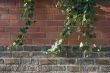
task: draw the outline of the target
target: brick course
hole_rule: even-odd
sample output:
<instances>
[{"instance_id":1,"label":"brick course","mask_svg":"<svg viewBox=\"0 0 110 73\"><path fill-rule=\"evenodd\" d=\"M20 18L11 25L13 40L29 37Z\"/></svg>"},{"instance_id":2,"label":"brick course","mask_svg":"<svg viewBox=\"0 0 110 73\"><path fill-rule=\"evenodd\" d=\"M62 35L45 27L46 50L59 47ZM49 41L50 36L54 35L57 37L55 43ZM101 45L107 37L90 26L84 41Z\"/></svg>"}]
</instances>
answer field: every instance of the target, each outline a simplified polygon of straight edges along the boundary
<instances>
[{"instance_id":1,"label":"brick course","mask_svg":"<svg viewBox=\"0 0 110 73\"><path fill-rule=\"evenodd\" d=\"M36 45L50 45L54 43L55 39L55 38L60 37L60 33L62 30L64 23L64 21L66 14L65 12L55 7L53 0L35 0L35 4L34 19L38 21L37 22L31 26L26 35L26 36L28 35L29 37L26 37L25 44ZM4 45L8 45L12 43L16 37L16 36L20 31L19 32L19 27L24 26L25 20L23 21L20 20L20 16L22 15L23 7L23 0L0 0L0 44ZM96 26L97 39L96 37L95 42L96 43L103 45L109 45L110 41L109 37L110 33L110 26L109 28L110 20L109 22L110 16L110 1L104 3L97 2L100 6L101 4L101 8L100 8L95 16L96 20L93 25ZM77 40L77 34L75 33L73 34L72 34L68 40L63 43L68 44L75 44L75 45L79 44L80 41ZM74 30L73 31L74 33Z\"/></svg>"},{"instance_id":2,"label":"brick course","mask_svg":"<svg viewBox=\"0 0 110 73\"><path fill-rule=\"evenodd\" d=\"M0 73L18 73L16 72L21 73L81 73L85 68L90 72L96 73L100 72L101 73L101 72L106 73L106 72L108 73L110 72L109 68L110 70L110 58L109 58L110 56L106 56L110 53L105 51L98 52L94 52L87 58L82 58L81 53L78 54L80 54L79 56L75 56L69 55L68 57L63 55L57 56L50 55L46 53L46 50L50 47L48 46L25 46L19 47L21 46L14 48L8 48L5 46L0 46ZM68 49L66 45L64 48L64 49L66 48ZM73 48L68 48L71 49ZM86 63L87 65L84 64ZM106 49L105 47L104 49ZM65 54L64 52L63 54Z\"/></svg>"}]
</instances>

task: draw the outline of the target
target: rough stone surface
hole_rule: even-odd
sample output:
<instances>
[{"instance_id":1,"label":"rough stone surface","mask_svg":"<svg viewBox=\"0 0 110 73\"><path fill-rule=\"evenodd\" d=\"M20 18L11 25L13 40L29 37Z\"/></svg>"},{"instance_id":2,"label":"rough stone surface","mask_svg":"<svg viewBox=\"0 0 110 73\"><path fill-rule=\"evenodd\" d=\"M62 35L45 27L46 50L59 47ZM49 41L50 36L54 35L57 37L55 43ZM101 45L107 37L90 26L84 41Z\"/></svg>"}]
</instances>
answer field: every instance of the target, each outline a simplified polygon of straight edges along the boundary
<instances>
[{"instance_id":1,"label":"rough stone surface","mask_svg":"<svg viewBox=\"0 0 110 73\"><path fill-rule=\"evenodd\" d=\"M63 55L64 53L58 57L59 56L52 56L47 54L46 51L49 46L45 47L47 46L25 46L19 47L21 46L14 48L9 48L2 46L0 46L1 50L0 48L0 73L80 73L85 70L89 71L89 73L99 73L97 72L102 73L100 72L106 73L110 73L110 59L109 57L110 55L108 51L107 52L103 51L105 52L93 52L92 55L87 58L82 58L80 53L80 56L76 56L75 58L75 54L73 55L68 55L68 57ZM68 48L67 45L66 47Z\"/></svg>"}]
</instances>

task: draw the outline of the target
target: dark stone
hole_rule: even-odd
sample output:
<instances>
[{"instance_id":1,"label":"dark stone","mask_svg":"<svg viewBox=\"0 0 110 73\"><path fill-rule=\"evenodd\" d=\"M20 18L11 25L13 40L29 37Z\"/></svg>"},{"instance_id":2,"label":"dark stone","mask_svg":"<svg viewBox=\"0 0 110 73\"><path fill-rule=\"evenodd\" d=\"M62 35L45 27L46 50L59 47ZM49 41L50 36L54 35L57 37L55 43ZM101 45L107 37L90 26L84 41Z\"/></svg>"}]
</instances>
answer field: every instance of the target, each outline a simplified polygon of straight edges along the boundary
<instances>
[{"instance_id":1,"label":"dark stone","mask_svg":"<svg viewBox=\"0 0 110 73\"><path fill-rule=\"evenodd\" d=\"M68 58L70 59L66 58L60 59L60 57L57 61L57 64L62 65L66 65L75 64L76 63L76 59Z\"/></svg>"},{"instance_id":2,"label":"dark stone","mask_svg":"<svg viewBox=\"0 0 110 73\"><path fill-rule=\"evenodd\" d=\"M108 65L104 66L101 66L101 72L110 72L110 66Z\"/></svg>"},{"instance_id":3,"label":"dark stone","mask_svg":"<svg viewBox=\"0 0 110 73\"><path fill-rule=\"evenodd\" d=\"M38 65L39 63L38 59L36 58L31 58L31 60L30 64L33 65Z\"/></svg>"},{"instance_id":4,"label":"dark stone","mask_svg":"<svg viewBox=\"0 0 110 73\"><path fill-rule=\"evenodd\" d=\"M48 66L50 72L51 71L66 71L66 66Z\"/></svg>"},{"instance_id":5,"label":"dark stone","mask_svg":"<svg viewBox=\"0 0 110 73\"><path fill-rule=\"evenodd\" d=\"M78 65L74 65L72 66L67 66L67 71L74 72L79 72L79 66Z\"/></svg>"},{"instance_id":6,"label":"dark stone","mask_svg":"<svg viewBox=\"0 0 110 73\"><path fill-rule=\"evenodd\" d=\"M15 64L20 64L20 59L14 59L8 58L10 59L6 58L8 59L4 59L4 64L10 65Z\"/></svg>"},{"instance_id":7,"label":"dark stone","mask_svg":"<svg viewBox=\"0 0 110 73\"><path fill-rule=\"evenodd\" d=\"M48 54L46 52L42 51L38 51L36 52L32 52L32 58L48 58Z\"/></svg>"},{"instance_id":8,"label":"dark stone","mask_svg":"<svg viewBox=\"0 0 110 73\"><path fill-rule=\"evenodd\" d=\"M32 46L24 46L24 51L34 51Z\"/></svg>"},{"instance_id":9,"label":"dark stone","mask_svg":"<svg viewBox=\"0 0 110 73\"><path fill-rule=\"evenodd\" d=\"M95 62L96 64L101 65L110 65L110 59L96 59Z\"/></svg>"},{"instance_id":10,"label":"dark stone","mask_svg":"<svg viewBox=\"0 0 110 73\"><path fill-rule=\"evenodd\" d=\"M77 64L81 64L79 65L85 64L90 65L91 64L95 64L95 62L93 58L81 58L77 60Z\"/></svg>"},{"instance_id":11,"label":"dark stone","mask_svg":"<svg viewBox=\"0 0 110 73\"><path fill-rule=\"evenodd\" d=\"M14 58L29 58L30 56L30 52L23 51L21 52L13 52L12 55Z\"/></svg>"},{"instance_id":12,"label":"dark stone","mask_svg":"<svg viewBox=\"0 0 110 73\"><path fill-rule=\"evenodd\" d=\"M39 65L56 65L57 64L57 60L55 59L51 59L47 58L49 59L46 58L44 59L39 59Z\"/></svg>"},{"instance_id":13,"label":"dark stone","mask_svg":"<svg viewBox=\"0 0 110 73\"><path fill-rule=\"evenodd\" d=\"M0 59L0 64L4 64L4 59Z\"/></svg>"},{"instance_id":14,"label":"dark stone","mask_svg":"<svg viewBox=\"0 0 110 73\"><path fill-rule=\"evenodd\" d=\"M0 65L0 71L5 71L6 65Z\"/></svg>"}]
</instances>

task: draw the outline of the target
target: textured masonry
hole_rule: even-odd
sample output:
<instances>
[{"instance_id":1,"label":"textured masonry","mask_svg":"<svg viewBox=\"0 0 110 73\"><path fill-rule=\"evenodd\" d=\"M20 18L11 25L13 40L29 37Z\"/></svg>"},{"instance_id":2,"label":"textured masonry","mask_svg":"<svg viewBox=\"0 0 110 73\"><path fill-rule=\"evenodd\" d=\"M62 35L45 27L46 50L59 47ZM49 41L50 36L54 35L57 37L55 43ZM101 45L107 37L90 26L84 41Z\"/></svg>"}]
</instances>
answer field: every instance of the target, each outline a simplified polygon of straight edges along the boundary
<instances>
[{"instance_id":1,"label":"textured masonry","mask_svg":"<svg viewBox=\"0 0 110 73\"><path fill-rule=\"evenodd\" d=\"M48 45L53 44L56 38L60 36L60 31L61 33L64 24L64 20L66 15L65 12L60 9L56 8L53 2L53 0L34 0L35 2L35 6L34 19L38 21L30 27L27 34L25 34L25 39L26 37L25 44L37 45ZM25 21L21 21L20 18L21 14L22 16L23 8L23 0L0 0L0 44L4 45L8 45L13 43L14 40L20 31L19 32L19 27L24 26ZM100 8L95 16L96 20L93 25L97 27L96 28L97 38L92 42L104 45L109 45L110 43L110 10L110 0L106 0L108 1L104 3L96 2L101 6ZM73 28L73 33L71 35L68 39L68 40L63 43L66 44L75 44L75 45L79 44L79 42L81 41L77 40L77 35L78 34L74 33L74 29Z\"/></svg>"},{"instance_id":2,"label":"textured masonry","mask_svg":"<svg viewBox=\"0 0 110 73\"><path fill-rule=\"evenodd\" d=\"M89 58L85 58L85 59L80 56L82 55L80 55L76 57L72 55L68 55L68 56L69 57L62 55L66 53L63 53L63 54L59 56L55 56L47 54L46 51L49 47L50 46L25 46L14 48L7 48L7 46L0 46L0 73L80 73L85 69L83 68L87 67L87 70L92 73L109 73L110 71L110 53L105 51L101 52L96 52L92 53L92 54ZM73 47L69 47L65 46L64 49L76 49ZM86 61L87 65L83 65ZM106 49L110 49L110 48L104 48L104 50Z\"/></svg>"}]
</instances>

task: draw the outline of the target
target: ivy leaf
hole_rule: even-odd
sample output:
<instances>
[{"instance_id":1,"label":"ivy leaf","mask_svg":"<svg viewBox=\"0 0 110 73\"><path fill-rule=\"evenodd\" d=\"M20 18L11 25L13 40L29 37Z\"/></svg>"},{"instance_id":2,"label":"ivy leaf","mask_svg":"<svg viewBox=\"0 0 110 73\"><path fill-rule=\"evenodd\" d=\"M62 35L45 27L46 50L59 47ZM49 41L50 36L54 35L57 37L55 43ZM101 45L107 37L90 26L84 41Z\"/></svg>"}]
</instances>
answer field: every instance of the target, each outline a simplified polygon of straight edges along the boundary
<instances>
[{"instance_id":1,"label":"ivy leaf","mask_svg":"<svg viewBox=\"0 0 110 73\"><path fill-rule=\"evenodd\" d=\"M25 27L21 27L20 30L22 33L26 33L26 31Z\"/></svg>"},{"instance_id":2,"label":"ivy leaf","mask_svg":"<svg viewBox=\"0 0 110 73\"><path fill-rule=\"evenodd\" d=\"M25 25L28 27L31 25L31 21L27 21Z\"/></svg>"},{"instance_id":3,"label":"ivy leaf","mask_svg":"<svg viewBox=\"0 0 110 73\"><path fill-rule=\"evenodd\" d=\"M33 17L33 13L29 13L31 14L28 14L28 16L31 20Z\"/></svg>"}]
</instances>

